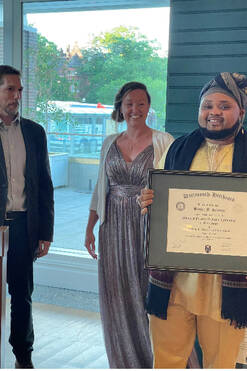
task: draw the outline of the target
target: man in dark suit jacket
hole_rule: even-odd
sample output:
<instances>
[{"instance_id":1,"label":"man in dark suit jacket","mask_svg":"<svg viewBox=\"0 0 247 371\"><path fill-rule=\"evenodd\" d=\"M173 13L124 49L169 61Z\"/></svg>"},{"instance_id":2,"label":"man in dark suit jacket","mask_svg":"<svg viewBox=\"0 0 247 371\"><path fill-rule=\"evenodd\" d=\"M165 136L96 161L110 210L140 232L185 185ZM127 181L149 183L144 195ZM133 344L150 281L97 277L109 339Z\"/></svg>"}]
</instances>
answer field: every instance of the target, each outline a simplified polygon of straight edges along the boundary
<instances>
[{"instance_id":1,"label":"man in dark suit jacket","mask_svg":"<svg viewBox=\"0 0 247 371\"><path fill-rule=\"evenodd\" d=\"M19 117L19 106L23 89L20 72L11 66L0 65L0 204L0 225L9 225L9 246L7 258L7 275L8 289L11 296L11 325L9 342L12 346L16 359L15 368L33 368L31 353L33 349L34 335L32 317L33 268L33 260L47 254L53 237L54 213L53 187L51 179L45 131L40 125L30 120Z\"/></svg>"}]
</instances>

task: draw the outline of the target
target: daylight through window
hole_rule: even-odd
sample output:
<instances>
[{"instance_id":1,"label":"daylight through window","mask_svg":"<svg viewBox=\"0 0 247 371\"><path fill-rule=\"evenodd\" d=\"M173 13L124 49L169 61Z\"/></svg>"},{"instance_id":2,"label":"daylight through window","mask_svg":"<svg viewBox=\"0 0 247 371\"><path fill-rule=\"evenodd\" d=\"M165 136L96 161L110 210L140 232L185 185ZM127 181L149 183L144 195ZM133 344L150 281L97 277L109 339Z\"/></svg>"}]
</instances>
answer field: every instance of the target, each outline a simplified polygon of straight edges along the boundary
<instances>
[{"instance_id":1,"label":"daylight through window","mask_svg":"<svg viewBox=\"0 0 247 371\"><path fill-rule=\"evenodd\" d=\"M54 248L68 250L81 250L83 246L83 235L86 224L91 193L96 183L101 145L106 136L117 131L124 131L125 123L118 125L111 120L112 106L115 94L125 82L135 80L146 84L151 95L152 105L147 119L150 126L160 130L165 130L166 85L169 15L169 7L158 8L81 11L59 12L59 1L56 12L49 12L49 5L53 2L44 2L42 9L33 3L30 11L30 4L24 4L23 39L23 77L25 89L23 95L23 115L32 119L43 125L47 133L49 154L53 181L55 188L56 211Z\"/></svg>"}]
</instances>

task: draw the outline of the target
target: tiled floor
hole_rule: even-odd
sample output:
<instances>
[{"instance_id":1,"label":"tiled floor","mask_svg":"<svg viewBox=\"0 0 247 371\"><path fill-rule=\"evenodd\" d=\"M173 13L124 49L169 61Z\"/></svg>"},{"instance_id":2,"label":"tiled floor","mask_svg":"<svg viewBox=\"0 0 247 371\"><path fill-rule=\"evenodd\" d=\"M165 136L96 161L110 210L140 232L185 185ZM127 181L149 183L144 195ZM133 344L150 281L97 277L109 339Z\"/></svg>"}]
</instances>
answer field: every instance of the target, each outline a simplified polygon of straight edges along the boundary
<instances>
[{"instance_id":1,"label":"tiled floor","mask_svg":"<svg viewBox=\"0 0 247 371\"><path fill-rule=\"evenodd\" d=\"M33 312L35 332L35 343L33 355L33 360L35 368L46 369L81 369L85 368L90 369L92 368L103 369L109 368L104 346L102 331L99 313L86 311L84 310L41 303L33 303ZM5 368L14 368L14 357L6 338L6 351ZM9 309L7 311L7 326L6 337L8 337L9 331ZM9 308L9 299L7 301L7 308Z\"/></svg>"}]
</instances>

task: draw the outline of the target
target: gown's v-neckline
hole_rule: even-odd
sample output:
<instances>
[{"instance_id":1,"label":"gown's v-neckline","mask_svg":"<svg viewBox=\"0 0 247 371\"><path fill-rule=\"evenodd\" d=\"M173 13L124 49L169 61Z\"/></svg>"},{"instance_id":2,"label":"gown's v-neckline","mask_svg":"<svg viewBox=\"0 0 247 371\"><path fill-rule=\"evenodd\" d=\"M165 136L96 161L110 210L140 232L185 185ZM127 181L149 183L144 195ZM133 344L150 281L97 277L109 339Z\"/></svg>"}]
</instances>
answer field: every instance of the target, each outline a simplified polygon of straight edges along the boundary
<instances>
[{"instance_id":1,"label":"gown's v-neckline","mask_svg":"<svg viewBox=\"0 0 247 371\"><path fill-rule=\"evenodd\" d=\"M130 169L136 161L149 147L153 145L154 144L151 144L145 147L142 151L137 154L137 156L132 160L134 161L127 161L125 160L121 151L117 144L117 141L115 141L115 146L120 157L124 163L127 168L128 166L128 169Z\"/></svg>"}]
</instances>

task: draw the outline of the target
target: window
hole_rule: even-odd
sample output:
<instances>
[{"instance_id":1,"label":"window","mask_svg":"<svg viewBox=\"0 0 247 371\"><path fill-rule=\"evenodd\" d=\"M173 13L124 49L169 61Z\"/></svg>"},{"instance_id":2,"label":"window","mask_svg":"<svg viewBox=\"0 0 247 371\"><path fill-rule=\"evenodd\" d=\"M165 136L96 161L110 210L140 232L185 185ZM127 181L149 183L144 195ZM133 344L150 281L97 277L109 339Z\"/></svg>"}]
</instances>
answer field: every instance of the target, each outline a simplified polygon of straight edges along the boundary
<instances>
[{"instance_id":1,"label":"window","mask_svg":"<svg viewBox=\"0 0 247 371\"><path fill-rule=\"evenodd\" d=\"M55 235L51 250L69 256L88 256L84 246L84 238L91 197L97 178L100 151L104 138L111 133L125 129L125 123L117 125L111 119L112 106L115 94L124 83L132 80L144 82L147 86L152 98L152 106L148 119L148 125L164 131L165 113L166 77L169 16L168 1L97 1L98 8L94 10L88 1L79 1L23 2L23 72L24 82L23 105L23 115L32 119L43 125L47 133L48 145L52 176L55 189ZM99 228L95 227L96 246Z\"/></svg>"},{"instance_id":2,"label":"window","mask_svg":"<svg viewBox=\"0 0 247 371\"><path fill-rule=\"evenodd\" d=\"M62 12L58 12L60 2L56 3L56 12L48 10L55 4L53 2L43 3L24 4L23 55L24 84L23 109L25 115L42 124L47 131L52 173L57 195L62 195L63 202L70 192L75 193L82 208L88 210L89 202L88 192L91 192L96 182L98 162L101 146L105 136L116 130L116 126L110 123L114 96L121 85L130 80L138 80L147 84L152 97L153 105L148 119L151 126L164 130L167 42L164 18L168 15L169 8L132 9ZM61 226L57 221L53 247L78 250L82 250L82 228L72 232L73 240L68 232L64 235L68 221L64 220ZM143 23L154 19L152 26ZM81 213L78 209L78 221ZM83 221L85 230L86 217ZM150 32L154 27L156 31ZM136 21L143 18L142 22ZM92 159L97 160L92 164Z\"/></svg>"}]
</instances>

